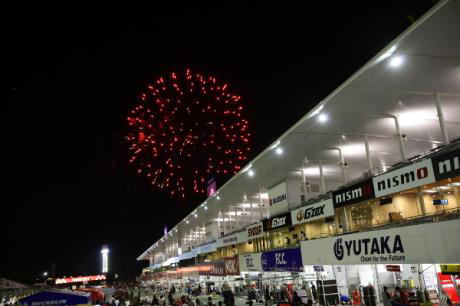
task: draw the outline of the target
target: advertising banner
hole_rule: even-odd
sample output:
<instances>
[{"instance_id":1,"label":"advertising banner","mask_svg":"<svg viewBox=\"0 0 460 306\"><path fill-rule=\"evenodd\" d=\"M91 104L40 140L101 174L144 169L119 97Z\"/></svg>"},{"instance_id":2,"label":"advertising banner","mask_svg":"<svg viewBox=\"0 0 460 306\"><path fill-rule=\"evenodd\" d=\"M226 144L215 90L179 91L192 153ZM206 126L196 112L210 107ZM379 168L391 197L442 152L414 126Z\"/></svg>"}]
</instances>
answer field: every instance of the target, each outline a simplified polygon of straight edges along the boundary
<instances>
[{"instance_id":1,"label":"advertising banner","mask_svg":"<svg viewBox=\"0 0 460 306\"><path fill-rule=\"evenodd\" d=\"M283 182L273 187L268 190L269 202L269 208L270 216L286 212L288 211L288 206L287 189L286 182Z\"/></svg>"},{"instance_id":2,"label":"advertising banner","mask_svg":"<svg viewBox=\"0 0 460 306\"><path fill-rule=\"evenodd\" d=\"M216 242L212 242L214 243L211 243L198 247L198 254L208 253L213 252L217 250L217 247Z\"/></svg>"},{"instance_id":3,"label":"advertising banner","mask_svg":"<svg viewBox=\"0 0 460 306\"><path fill-rule=\"evenodd\" d=\"M199 269L199 275L219 276L224 276L225 274L225 264L224 260L220 260L212 262L204 264L203 263L203 267L206 267L206 269Z\"/></svg>"},{"instance_id":4,"label":"advertising banner","mask_svg":"<svg viewBox=\"0 0 460 306\"><path fill-rule=\"evenodd\" d=\"M233 256L235 257L228 257L224 259L225 269L225 275L239 275L240 273L238 256Z\"/></svg>"},{"instance_id":5,"label":"advertising banner","mask_svg":"<svg viewBox=\"0 0 460 306\"><path fill-rule=\"evenodd\" d=\"M252 239L260 237L264 236L263 235L263 229L262 222L258 222L258 223L251 225L246 228L248 239Z\"/></svg>"},{"instance_id":6,"label":"advertising banner","mask_svg":"<svg viewBox=\"0 0 460 306\"><path fill-rule=\"evenodd\" d=\"M221 247L236 244L246 242L248 241L247 231L246 230L228 236L219 238L217 241L217 247Z\"/></svg>"},{"instance_id":7,"label":"advertising banner","mask_svg":"<svg viewBox=\"0 0 460 306\"><path fill-rule=\"evenodd\" d=\"M333 202L335 208L339 208L348 205L375 198L373 183L371 179L358 183L339 190L333 191L332 196Z\"/></svg>"},{"instance_id":8,"label":"advertising banner","mask_svg":"<svg viewBox=\"0 0 460 306\"><path fill-rule=\"evenodd\" d=\"M291 211L291 217L293 226L294 225L312 221L335 215L334 214L334 209L332 199L329 199Z\"/></svg>"},{"instance_id":9,"label":"advertising banner","mask_svg":"<svg viewBox=\"0 0 460 306\"><path fill-rule=\"evenodd\" d=\"M279 228L287 226L292 226L291 213L289 212L278 216L263 220L263 230L264 232L269 231L273 229Z\"/></svg>"},{"instance_id":10,"label":"advertising banner","mask_svg":"<svg viewBox=\"0 0 460 306\"><path fill-rule=\"evenodd\" d=\"M432 158L432 163L436 180L440 180L460 176L460 148L457 148L456 150L442 154L442 155Z\"/></svg>"},{"instance_id":11,"label":"advertising banner","mask_svg":"<svg viewBox=\"0 0 460 306\"><path fill-rule=\"evenodd\" d=\"M306 241L301 241L302 259L305 265L369 264L403 264L458 263L460 251L460 220L454 220L400 227L384 230L372 231L329 238Z\"/></svg>"},{"instance_id":12,"label":"advertising banner","mask_svg":"<svg viewBox=\"0 0 460 306\"><path fill-rule=\"evenodd\" d=\"M427 159L390 172L377 176L373 178L373 184L376 197L379 197L413 188L427 184L430 184L434 182L435 178L431 159Z\"/></svg>"},{"instance_id":13,"label":"advertising banner","mask_svg":"<svg viewBox=\"0 0 460 306\"><path fill-rule=\"evenodd\" d=\"M303 270L302 258L300 248L296 248L292 249L283 249L265 252L241 255L239 257L240 271L256 271L260 272L277 271L298 272L302 272Z\"/></svg>"},{"instance_id":14,"label":"advertising banner","mask_svg":"<svg viewBox=\"0 0 460 306\"><path fill-rule=\"evenodd\" d=\"M239 260L239 263L240 271L246 271L263 272L262 266L261 263L261 254L263 253L250 253L252 254L248 254L240 255L238 256Z\"/></svg>"}]
</instances>

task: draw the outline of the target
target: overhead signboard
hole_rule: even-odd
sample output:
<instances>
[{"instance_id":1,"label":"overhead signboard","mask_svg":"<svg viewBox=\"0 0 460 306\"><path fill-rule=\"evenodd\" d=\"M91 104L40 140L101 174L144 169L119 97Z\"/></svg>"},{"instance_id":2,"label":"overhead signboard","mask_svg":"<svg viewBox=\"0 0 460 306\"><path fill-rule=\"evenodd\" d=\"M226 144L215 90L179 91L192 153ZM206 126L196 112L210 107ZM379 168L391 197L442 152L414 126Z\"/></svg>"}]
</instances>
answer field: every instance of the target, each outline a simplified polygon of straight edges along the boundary
<instances>
[{"instance_id":1,"label":"overhead signboard","mask_svg":"<svg viewBox=\"0 0 460 306\"><path fill-rule=\"evenodd\" d=\"M253 239L258 238L263 236L263 227L262 222L257 222L256 224L250 225L246 228L248 239Z\"/></svg>"},{"instance_id":2,"label":"overhead signboard","mask_svg":"<svg viewBox=\"0 0 460 306\"><path fill-rule=\"evenodd\" d=\"M458 263L460 251L460 220L454 220L432 223L400 227L384 230L373 231L315 240L301 241L302 258L305 265L368 264L387 264Z\"/></svg>"},{"instance_id":3,"label":"overhead signboard","mask_svg":"<svg viewBox=\"0 0 460 306\"><path fill-rule=\"evenodd\" d=\"M426 184L430 184L434 182L435 178L431 159L427 159L380 175L373 178L373 184L376 197L379 197L421 186Z\"/></svg>"},{"instance_id":4,"label":"overhead signboard","mask_svg":"<svg viewBox=\"0 0 460 306\"><path fill-rule=\"evenodd\" d=\"M303 272L303 267L301 255L300 248L295 248L291 249L282 249L265 252L256 253L241 255L240 254L239 258L240 271L256 271L261 272L276 271L299 272Z\"/></svg>"},{"instance_id":5,"label":"overhead signboard","mask_svg":"<svg viewBox=\"0 0 460 306\"><path fill-rule=\"evenodd\" d=\"M222 237L217 240L217 247L222 247L230 245L238 244L239 243L243 243L248 241L247 231L246 230L228 236Z\"/></svg>"},{"instance_id":6,"label":"overhead signboard","mask_svg":"<svg viewBox=\"0 0 460 306\"><path fill-rule=\"evenodd\" d=\"M314 204L299 208L295 210L291 211L291 216L293 226L294 225L312 221L328 217L334 215L334 209L332 199L328 199Z\"/></svg>"},{"instance_id":7,"label":"overhead signboard","mask_svg":"<svg viewBox=\"0 0 460 306\"><path fill-rule=\"evenodd\" d=\"M460 264L452 264L448 265L440 265L442 274L456 275L460 275Z\"/></svg>"},{"instance_id":8,"label":"overhead signboard","mask_svg":"<svg viewBox=\"0 0 460 306\"><path fill-rule=\"evenodd\" d=\"M291 213L289 212L278 216L263 220L263 231L268 231L279 228L287 226L292 226Z\"/></svg>"},{"instance_id":9,"label":"overhead signboard","mask_svg":"<svg viewBox=\"0 0 460 306\"><path fill-rule=\"evenodd\" d=\"M456 148L458 149L440 155L432 158L432 163L436 180L440 180L460 176L460 148Z\"/></svg>"},{"instance_id":10,"label":"overhead signboard","mask_svg":"<svg viewBox=\"0 0 460 306\"><path fill-rule=\"evenodd\" d=\"M391 272L401 272L401 270L400 265L386 265L386 271Z\"/></svg>"},{"instance_id":11,"label":"overhead signboard","mask_svg":"<svg viewBox=\"0 0 460 306\"><path fill-rule=\"evenodd\" d=\"M224 258L225 271L225 275L240 275L239 262L238 256L233 256L235 257L230 257Z\"/></svg>"},{"instance_id":12,"label":"overhead signboard","mask_svg":"<svg viewBox=\"0 0 460 306\"><path fill-rule=\"evenodd\" d=\"M212 242L214 243L211 243L201 246L197 248L198 250L198 254L208 253L213 252L217 250L217 247L216 242Z\"/></svg>"},{"instance_id":13,"label":"overhead signboard","mask_svg":"<svg viewBox=\"0 0 460 306\"><path fill-rule=\"evenodd\" d=\"M363 182L357 183L342 189L337 190L332 192L332 198L335 208L339 208L348 205L364 201L375 198L374 187L371 179L370 179Z\"/></svg>"},{"instance_id":14,"label":"overhead signboard","mask_svg":"<svg viewBox=\"0 0 460 306\"><path fill-rule=\"evenodd\" d=\"M270 216L282 213L287 212L289 208L288 204L288 200L287 187L286 182L283 182L273 187L268 190L269 202L269 208Z\"/></svg>"}]
</instances>

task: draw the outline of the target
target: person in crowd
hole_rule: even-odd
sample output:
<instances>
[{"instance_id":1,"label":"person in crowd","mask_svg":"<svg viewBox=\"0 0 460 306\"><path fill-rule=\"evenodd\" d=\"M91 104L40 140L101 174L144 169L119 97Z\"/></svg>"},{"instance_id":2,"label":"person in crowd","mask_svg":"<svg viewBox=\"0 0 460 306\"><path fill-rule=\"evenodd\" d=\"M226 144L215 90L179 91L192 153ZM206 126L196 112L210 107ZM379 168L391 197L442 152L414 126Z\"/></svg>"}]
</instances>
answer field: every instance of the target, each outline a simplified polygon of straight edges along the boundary
<instances>
[{"instance_id":1,"label":"person in crowd","mask_svg":"<svg viewBox=\"0 0 460 306\"><path fill-rule=\"evenodd\" d=\"M195 301L196 306L201 306L201 303L198 297L197 297Z\"/></svg>"},{"instance_id":2,"label":"person in crowd","mask_svg":"<svg viewBox=\"0 0 460 306\"><path fill-rule=\"evenodd\" d=\"M227 306L234 306L235 304L234 296L232 291L231 290L227 285L222 292L223 298L224 296L224 304Z\"/></svg>"},{"instance_id":3,"label":"person in crowd","mask_svg":"<svg viewBox=\"0 0 460 306\"><path fill-rule=\"evenodd\" d=\"M208 299L208 306L213 306L214 304L213 300L211 296L209 296Z\"/></svg>"},{"instance_id":4,"label":"person in crowd","mask_svg":"<svg viewBox=\"0 0 460 306\"><path fill-rule=\"evenodd\" d=\"M392 301L393 302L392 304L394 305L401 304L401 292L400 287L395 287L395 289Z\"/></svg>"},{"instance_id":5,"label":"person in crowd","mask_svg":"<svg viewBox=\"0 0 460 306\"><path fill-rule=\"evenodd\" d=\"M292 304L295 306L300 306L302 305L302 301L300 297L298 295L296 291L294 291L293 294Z\"/></svg>"},{"instance_id":6,"label":"person in crowd","mask_svg":"<svg viewBox=\"0 0 460 306\"><path fill-rule=\"evenodd\" d=\"M391 296L389 292L388 293L388 288L385 286L383 286L382 298L383 306L390 306L392 305Z\"/></svg>"},{"instance_id":7,"label":"person in crowd","mask_svg":"<svg viewBox=\"0 0 460 306\"><path fill-rule=\"evenodd\" d=\"M159 302L155 294L154 293L152 300L152 305L159 305Z\"/></svg>"}]
</instances>

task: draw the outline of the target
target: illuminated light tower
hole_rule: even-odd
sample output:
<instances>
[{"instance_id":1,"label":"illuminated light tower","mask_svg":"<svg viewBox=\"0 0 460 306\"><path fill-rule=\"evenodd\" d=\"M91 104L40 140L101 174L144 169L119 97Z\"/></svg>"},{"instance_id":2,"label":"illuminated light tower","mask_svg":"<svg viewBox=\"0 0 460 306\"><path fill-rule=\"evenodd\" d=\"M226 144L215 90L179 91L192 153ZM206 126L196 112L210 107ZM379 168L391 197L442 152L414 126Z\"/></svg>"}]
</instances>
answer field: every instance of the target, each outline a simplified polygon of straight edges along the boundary
<instances>
[{"instance_id":1,"label":"illuminated light tower","mask_svg":"<svg viewBox=\"0 0 460 306\"><path fill-rule=\"evenodd\" d=\"M102 273L108 273L108 256L109 250L107 245L103 245L101 250L102 260Z\"/></svg>"}]
</instances>

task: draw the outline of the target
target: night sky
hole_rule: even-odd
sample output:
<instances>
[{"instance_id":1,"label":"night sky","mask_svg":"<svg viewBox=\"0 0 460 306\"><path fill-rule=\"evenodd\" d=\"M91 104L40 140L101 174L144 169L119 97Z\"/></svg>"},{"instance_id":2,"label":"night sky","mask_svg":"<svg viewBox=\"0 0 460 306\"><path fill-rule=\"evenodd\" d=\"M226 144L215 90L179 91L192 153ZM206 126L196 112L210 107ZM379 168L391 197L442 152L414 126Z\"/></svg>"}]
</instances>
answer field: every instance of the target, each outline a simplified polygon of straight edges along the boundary
<instances>
[{"instance_id":1,"label":"night sky","mask_svg":"<svg viewBox=\"0 0 460 306\"><path fill-rule=\"evenodd\" d=\"M285 6L263 4L248 6L231 5L204 7L119 7L117 12L95 7L17 7L4 12L8 16L4 27L3 44L8 107L5 113L3 146L7 199L2 201L0 222L2 259L0 263L0 276L31 282L55 263L57 276L99 273L99 253L102 243L111 247L111 270L125 277L134 277L146 263L136 263L135 258L160 237L165 224L172 227L204 199L191 197L184 201L178 201L150 187L147 180L137 175L127 162L127 146L123 138L127 131L125 119L128 111L137 101L137 96L148 82L166 73L187 67L228 81L232 89L243 97L252 133L253 158L386 45L433 5L433 1L324 2L324 6Z\"/></svg>"}]
</instances>

